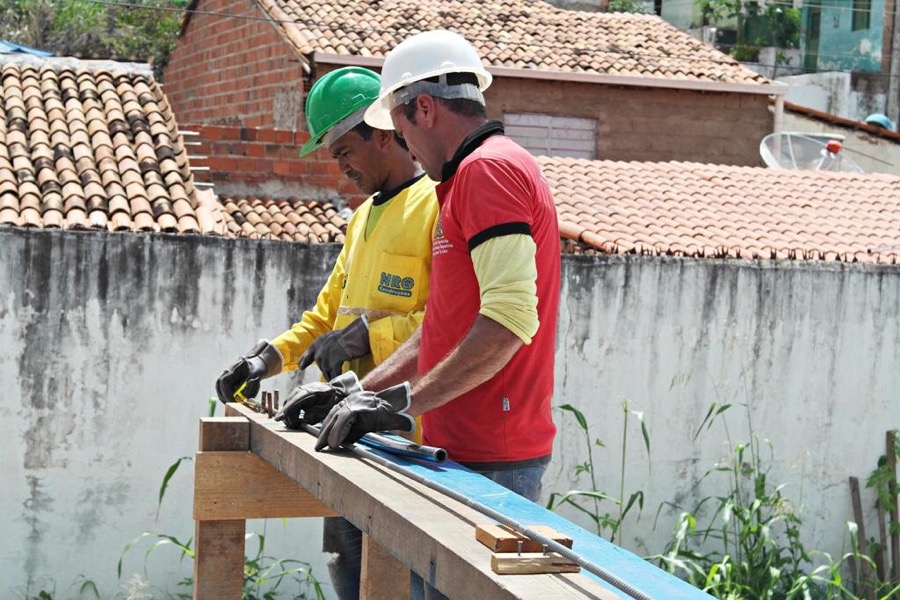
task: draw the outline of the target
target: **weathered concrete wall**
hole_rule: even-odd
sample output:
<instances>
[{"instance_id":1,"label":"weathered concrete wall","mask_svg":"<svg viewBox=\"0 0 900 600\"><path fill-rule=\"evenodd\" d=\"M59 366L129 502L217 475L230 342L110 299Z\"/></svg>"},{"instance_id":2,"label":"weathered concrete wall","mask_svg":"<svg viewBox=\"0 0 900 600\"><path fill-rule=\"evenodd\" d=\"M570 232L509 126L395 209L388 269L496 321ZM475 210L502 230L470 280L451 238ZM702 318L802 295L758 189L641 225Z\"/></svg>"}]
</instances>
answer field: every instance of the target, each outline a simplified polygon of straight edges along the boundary
<instances>
[{"instance_id":1,"label":"weathered concrete wall","mask_svg":"<svg viewBox=\"0 0 900 600\"><path fill-rule=\"evenodd\" d=\"M649 465L636 418L628 422L625 496L643 489L646 507L640 523L627 522L624 545L639 552L656 553L668 538L678 510L663 510L653 531L657 507L668 500L693 510L692 485L717 462L730 457L729 449L752 440L750 432L772 442L770 485L787 484L782 493L801 507L809 549L821 549L839 557L852 511L846 479L853 474L864 481L884 451L885 431L900 427L900 374L896 368L900 343L900 269L814 263L572 257L565 260L559 332L557 399L577 406L587 415L592 439L600 438L607 447L594 450L600 489L618 498L624 419L623 402L643 413L651 444ZM586 447L572 416L558 415L561 432L551 473L543 479L546 492L585 487L587 480L571 481L574 467L586 459ZM693 497L720 495L728 490L726 477L706 481ZM712 403L733 406L695 437ZM864 498L874 533L874 496ZM763 441L763 460L771 457ZM618 516L614 506L603 508Z\"/></svg>"},{"instance_id":2,"label":"weathered concrete wall","mask_svg":"<svg viewBox=\"0 0 900 600\"><path fill-rule=\"evenodd\" d=\"M339 249L211 238L0 230L0 403L5 435L0 438L0 501L4 542L0 550L0 597L20 597L44 589L71 598L82 580L96 581L105 599L124 589L144 567L145 542L127 554L120 582L115 567L125 545L145 530L192 538L190 464L175 475L156 519L158 487L169 464L196 451L198 424L221 369L260 337L279 333L313 300ZM738 404L750 405L753 431L772 440L775 456L770 482L789 484L784 493L802 504L804 519L812 526L810 546L839 553L843 524L851 515L846 485L848 475L866 476L883 450L884 431L900 426L900 373L896 368L900 334L900 269L834 265L676 260L627 257L565 257L557 360L557 404L572 403L586 414L592 438L602 438L607 447L594 449L600 490L618 494L624 401L644 414L651 441L650 471L635 419L628 424L626 494L641 489L646 495L643 519L625 524L626 546L641 553L659 551L671 527L675 511L664 510L654 530L655 509L664 501L691 502L691 484L733 445L748 438L747 415ZM320 520L267 523L267 555L299 558L313 564L314 575L327 582L327 571L319 548ZM587 485L572 469L587 458L583 438L571 416L560 412L557 451L545 481L545 495ZM179 563L169 547L153 551L147 565L150 583L170 588L190 571L190 561ZM732 437L728 445L720 419L693 439L712 402L736 404L725 413ZM267 389L287 389L292 378L281 375ZM709 484L698 493L714 493Z\"/></svg>"},{"instance_id":3,"label":"weathered concrete wall","mask_svg":"<svg viewBox=\"0 0 900 600\"><path fill-rule=\"evenodd\" d=\"M208 398L214 395L214 382L221 370L262 336L280 333L302 309L312 304L340 248L265 242L226 241L212 238L2 230L0 236L0 382L4 391L0 404L4 435L0 439L0 506L4 506L0 555L0 598L26 597L43 589L60 598L75 598L79 580L95 581L103 598L111 598L145 568L143 557L152 540L143 541L125 557L122 581L117 581L116 566L126 544L145 531L174 535L185 542L192 538L192 463L184 463L174 477L156 520L157 493L169 464L196 451L199 417L208 414ZM328 581L321 553L307 551L320 546L320 520L294 521L287 531L276 521L267 522L266 552L269 556L301 558L314 564L314 575ZM174 549L162 548L153 551L147 564L150 584L170 586L192 572L190 559L179 563ZM272 381L283 390L292 382L286 374ZM248 529L262 531L263 524L257 523ZM255 553L255 539L247 547Z\"/></svg>"}]
</instances>

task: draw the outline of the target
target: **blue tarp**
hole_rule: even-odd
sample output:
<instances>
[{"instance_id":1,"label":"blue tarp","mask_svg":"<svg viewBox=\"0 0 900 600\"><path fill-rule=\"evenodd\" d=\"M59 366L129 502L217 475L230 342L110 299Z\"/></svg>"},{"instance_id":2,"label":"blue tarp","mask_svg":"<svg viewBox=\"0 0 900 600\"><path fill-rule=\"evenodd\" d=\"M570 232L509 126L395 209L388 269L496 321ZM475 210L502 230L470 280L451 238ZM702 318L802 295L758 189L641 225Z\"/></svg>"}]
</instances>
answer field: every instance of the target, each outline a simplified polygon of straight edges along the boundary
<instances>
[{"instance_id":1,"label":"blue tarp","mask_svg":"<svg viewBox=\"0 0 900 600\"><path fill-rule=\"evenodd\" d=\"M54 55L54 53L29 47L4 40L0 40L0 54L26 54L38 57L50 57Z\"/></svg>"}]
</instances>

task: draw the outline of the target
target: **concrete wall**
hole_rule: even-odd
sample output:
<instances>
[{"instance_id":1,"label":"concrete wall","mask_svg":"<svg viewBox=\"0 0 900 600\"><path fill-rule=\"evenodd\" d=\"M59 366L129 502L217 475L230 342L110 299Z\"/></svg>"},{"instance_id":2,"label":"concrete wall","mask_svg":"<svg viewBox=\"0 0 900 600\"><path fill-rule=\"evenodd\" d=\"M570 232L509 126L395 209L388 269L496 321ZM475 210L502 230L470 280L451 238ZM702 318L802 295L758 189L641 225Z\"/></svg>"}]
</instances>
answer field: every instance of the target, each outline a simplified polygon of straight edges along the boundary
<instances>
[{"instance_id":1,"label":"concrete wall","mask_svg":"<svg viewBox=\"0 0 900 600\"><path fill-rule=\"evenodd\" d=\"M45 589L56 597L73 597L84 580L96 582L104 598L127 593L143 570L147 540L126 555L121 581L115 568L125 545L146 530L174 535L184 540L192 537L190 464L175 474L157 520L157 493L167 466L196 450L198 425L221 369L260 337L278 334L312 301L337 254L337 248L197 237L0 230L0 382L5 390L0 405L5 434L0 440L0 501L4 542L0 550L0 597L21 597ZM646 497L643 518L625 523L625 546L640 553L662 550L675 514L664 509L654 530L656 508L664 501L692 502L691 484L734 444L748 438L747 416L739 404L750 404L753 432L772 440L775 456L770 482L789 484L783 492L802 505L812 547L839 553L844 523L851 515L846 483L849 474L863 478L874 468L887 429L900 427L900 373L896 368L900 334L900 270L823 264L729 262L628 257L565 257L557 359L557 403L573 403L586 414L592 438L601 438L607 447L594 449L600 490L618 494L624 402L644 414L651 441L650 460L644 454L635 418L629 423L625 491L643 490ZM316 576L328 582L319 543L319 521L252 523L252 529L267 528L267 555L310 561ZM573 470L586 459L586 447L573 419L560 411L556 456L544 481L545 495L587 485ZM148 581L169 590L191 571L190 560L179 563L172 548L158 548L147 559ZM711 403L736 403L728 412L730 444L720 421L693 439ZM265 388L286 390L294 381L282 375ZM721 493L706 484L700 494Z\"/></svg>"},{"instance_id":2,"label":"concrete wall","mask_svg":"<svg viewBox=\"0 0 900 600\"><path fill-rule=\"evenodd\" d=\"M876 112L885 113L887 100L884 87L878 83L876 79L861 77L848 72L821 72L779 77L779 81L789 86L785 99L793 103L848 119L863 121L871 114Z\"/></svg>"},{"instance_id":3,"label":"concrete wall","mask_svg":"<svg viewBox=\"0 0 900 600\"><path fill-rule=\"evenodd\" d=\"M887 139L880 138L859 130L828 123L789 111L784 112L783 131L828 134L839 134L844 136L842 153L844 153L867 172L874 173L885 173L900 175L900 144Z\"/></svg>"},{"instance_id":4,"label":"concrete wall","mask_svg":"<svg viewBox=\"0 0 900 600\"><path fill-rule=\"evenodd\" d=\"M565 260L557 358L557 399L578 406L587 415L592 439L600 438L607 446L594 450L601 489L618 498L625 404L643 413L652 446L648 462L637 420L632 416L627 432L625 498L638 489L645 493L645 509L640 522L627 520L624 546L648 553L658 552L669 537L679 510L664 509L654 530L655 513L663 502L676 502L691 510L697 497L721 495L728 489L726 476L709 479L694 493L691 486L708 470L731 456L730 449L754 439L771 440L771 455L763 442L763 460L771 463L770 486L786 485L782 493L800 509L807 548L828 551L834 557L849 549L844 522L853 519L847 480L852 474L864 481L884 451L885 431L900 427L900 375L896 368L900 343L900 269L814 263L572 257ZM586 459L586 447L572 417L559 415L561 430L551 471L544 479L545 492L585 487L585 477L571 481L575 466ZM712 402L733 405L698 434ZM864 499L870 533L874 535L874 498L866 489Z\"/></svg>"},{"instance_id":5,"label":"concrete wall","mask_svg":"<svg viewBox=\"0 0 900 600\"><path fill-rule=\"evenodd\" d=\"M275 336L313 302L340 248L268 242L225 241L213 238L1 230L0 235L0 379L4 391L0 404L4 435L0 439L0 527L4 542L0 548L0 598L17 598L46 589L55 598L77 598L78 583L89 579L98 585L103 599L135 587L134 576L144 576L144 555L153 540L142 541L125 557L122 581L117 580L116 566L126 544L145 531L174 535L185 542L192 538L192 463L184 463L171 482L157 520L157 495L167 468L181 456L192 456L197 446L198 418L208 414L208 401L220 371L263 336ZM301 558L314 564L314 575L328 581L321 553L304 550L320 547L320 520L293 521L287 529L276 520L253 523L249 529L267 532L266 551L269 556ZM172 547L155 549L147 561L148 582L174 590L174 583L191 574L191 560L179 561ZM286 390L292 379L282 374L272 384ZM248 552L256 552L256 540L248 544Z\"/></svg>"}]
</instances>

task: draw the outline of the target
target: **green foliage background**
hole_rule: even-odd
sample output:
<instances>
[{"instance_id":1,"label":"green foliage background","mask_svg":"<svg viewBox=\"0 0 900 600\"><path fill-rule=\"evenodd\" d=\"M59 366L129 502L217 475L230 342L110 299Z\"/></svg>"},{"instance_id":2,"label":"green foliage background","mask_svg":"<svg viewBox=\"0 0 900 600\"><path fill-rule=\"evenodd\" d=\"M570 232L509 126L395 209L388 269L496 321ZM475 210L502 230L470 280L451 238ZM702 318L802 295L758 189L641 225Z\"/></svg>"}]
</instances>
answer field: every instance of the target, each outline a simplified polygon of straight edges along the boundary
<instances>
[{"instance_id":1,"label":"green foliage background","mask_svg":"<svg viewBox=\"0 0 900 600\"><path fill-rule=\"evenodd\" d=\"M188 0L13 0L2 3L0 10L0 39L52 52L56 55L95 59L109 59L151 63L158 78L170 52L174 47Z\"/></svg>"}]
</instances>

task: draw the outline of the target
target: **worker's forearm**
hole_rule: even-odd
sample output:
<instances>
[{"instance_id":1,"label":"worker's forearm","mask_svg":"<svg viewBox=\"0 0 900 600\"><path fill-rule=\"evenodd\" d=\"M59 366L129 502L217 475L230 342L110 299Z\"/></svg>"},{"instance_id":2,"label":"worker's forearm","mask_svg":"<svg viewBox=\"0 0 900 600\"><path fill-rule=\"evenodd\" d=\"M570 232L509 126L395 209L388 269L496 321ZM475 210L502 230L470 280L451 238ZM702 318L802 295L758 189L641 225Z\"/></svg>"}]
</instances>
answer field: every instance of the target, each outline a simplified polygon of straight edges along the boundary
<instances>
[{"instance_id":1,"label":"worker's forearm","mask_svg":"<svg viewBox=\"0 0 900 600\"><path fill-rule=\"evenodd\" d=\"M453 351L435 367L413 385L413 402L408 412L412 415L416 416L440 406L482 384L502 369L524 344L513 332L488 317L479 314L467 335Z\"/></svg>"},{"instance_id":2,"label":"worker's forearm","mask_svg":"<svg viewBox=\"0 0 900 600\"><path fill-rule=\"evenodd\" d=\"M364 389L377 391L405 381L413 382L417 374L417 365L421 335L421 328L418 328L395 352L362 379L361 383Z\"/></svg>"}]
</instances>

